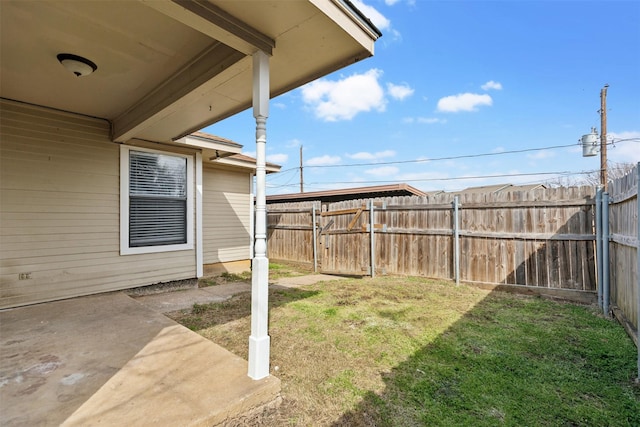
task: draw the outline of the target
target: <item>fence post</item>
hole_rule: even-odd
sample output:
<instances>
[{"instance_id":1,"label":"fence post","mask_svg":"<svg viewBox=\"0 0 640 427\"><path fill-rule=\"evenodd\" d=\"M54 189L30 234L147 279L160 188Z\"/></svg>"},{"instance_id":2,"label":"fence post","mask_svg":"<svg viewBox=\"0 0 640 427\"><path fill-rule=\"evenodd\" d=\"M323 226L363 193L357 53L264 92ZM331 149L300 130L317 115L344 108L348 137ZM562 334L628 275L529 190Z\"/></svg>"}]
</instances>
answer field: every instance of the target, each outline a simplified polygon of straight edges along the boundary
<instances>
[{"instance_id":1,"label":"fence post","mask_svg":"<svg viewBox=\"0 0 640 427\"><path fill-rule=\"evenodd\" d=\"M603 309L603 250L602 225L602 186L598 186L596 193L596 212L595 216L596 234L596 256L597 278L597 300L599 309Z\"/></svg>"},{"instance_id":2,"label":"fence post","mask_svg":"<svg viewBox=\"0 0 640 427\"><path fill-rule=\"evenodd\" d=\"M375 234L374 211L374 203L372 198L369 202L370 218L370 269L371 277L374 278L375 276Z\"/></svg>"},{"instance_id":3,"label":"fence post","mask_svg":"<svg viewBox=\"0 0 640 427\"><path fill-rule=\"evenodd\" d=\"M455 282L457 286L460 282L460 257L459 234L459 196L455 195L453 203L454 211L454 249L453 253L454 259L454 268Z\"/></svg>"},{"instance_id":4,"label":"fence post","mask_svg":"<svg viewBox=\"0 0 640 427\"><path fill-rule=\"evenodd\" d=\"M636 274L637 280L637 289L636 293L637 299L637 309L636 313L637 323L636 327L637 339L637 365L638 375L636 379L636 383L640 383L640 162L638 162L636 166L637 177L636 188L636 193L638 213L636 217L637 225L637 270Z\"/></svg>"},{"instance_id":5,"label":"fence post","mask_svg":"<svg viewBox=\"0 0 640 427\"><path fill-rule=\"evenodd\" d=\"M609 234L609 196L608 192L603 192L602 197L602 257L603 269L602 267L603 275L603 312L605 317L609 317L609 278L609 241L610 237Z\"/></svg>"},{"instance_id":6,"label":"fence post","mask_svg":"<svg viewBox=\"0 0 640 427\"><path fill-rule=\"evenodd\" d=\"M316 210L315 205L316 204L312 205L312 238L313 250L314 268L314 272L318 273L317 272L317 252L316 219Z\"/></svg>"}]
</instances>

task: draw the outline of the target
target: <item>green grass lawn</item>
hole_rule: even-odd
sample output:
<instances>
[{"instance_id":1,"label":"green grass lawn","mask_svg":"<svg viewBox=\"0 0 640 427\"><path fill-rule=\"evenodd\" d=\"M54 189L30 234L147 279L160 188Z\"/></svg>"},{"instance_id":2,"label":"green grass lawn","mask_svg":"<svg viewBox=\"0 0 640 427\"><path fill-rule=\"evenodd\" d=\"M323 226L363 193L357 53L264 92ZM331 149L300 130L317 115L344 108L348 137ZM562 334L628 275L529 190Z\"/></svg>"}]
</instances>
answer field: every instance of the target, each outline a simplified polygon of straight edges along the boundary
<instances>
[{"instance_id":1,"label":"green grass lawn","mask_svg":"<svg viewBox=\"0 0 640 427\"><path fill-rule=\"evenodd\" d=\"M282 380L283 403L279 409L263 413L256 423L260 425L349 426L640 426L640 388L632 382L636 372L636 349L631 340L616 322L602 318L592 308L535 298L482 290L470 286L413 278L384 278L329 281L298 289L272 289L270 295L270 334L272 338L272 372ZM197 310L174 315L176 320L246 359L249 333L250 294L242 294L224 303L199 306Z\"/></svg>"}]
</instances>

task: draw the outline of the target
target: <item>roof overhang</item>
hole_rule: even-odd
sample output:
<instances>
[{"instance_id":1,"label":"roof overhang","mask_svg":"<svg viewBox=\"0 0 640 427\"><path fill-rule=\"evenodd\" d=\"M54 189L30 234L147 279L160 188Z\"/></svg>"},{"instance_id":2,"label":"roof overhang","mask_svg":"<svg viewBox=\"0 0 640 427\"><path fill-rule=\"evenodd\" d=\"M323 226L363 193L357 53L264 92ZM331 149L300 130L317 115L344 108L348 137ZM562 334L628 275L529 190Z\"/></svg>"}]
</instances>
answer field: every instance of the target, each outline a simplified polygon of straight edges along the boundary
<instances>
[{"instance_id":1,"label":"roof overhang","mask_svg":"<svg viewBox=\"0 0 640 427\"><path fill-rule=\"evenodd\" d=\"M380 33L346 0L251 0L239 1L217 0L144 0L113 3L108 1L79 2L50 0L35 2L4 0L0 6L0 97L110 120L113 141L126 142L134 138L159 142L173 141L248 108L252 105L252 54L260 50L270 54L271 97L276 96L373 54L374 43ZM97 65L97 70L88 76L76 77L61 66L56 57L59 53L69 53L85 57Z\"/></svg>"},{"instance_id":2,"label":"roof overhang","mask_svg":"<svg viewBox=\"0 0 640 427\"><path fill-rule=\"evenodd\" d=\"M329 202L381 197L404 196L419 196L423 197L427 195L426 193L405 183L362 187L347 188L321 191L270 195L265 197L268 203L300 202L301 201L318 201Z\"/></svg>"},{"instance_id":3,"label":"roof overhang","mask_svg":"<svg viewBox=\"0 0 640 427\"><path fill-rule=\"evenodd\" d=\"M203 160L207 165L248 169L256 171L256 159L241 153L243 146L231 140L214 135L202 132L196 132L167 144L196 150L201 152ZM275 173L280 171L281 166L270 162L266 162L265 167L267 173Z\"/></svg>"},{"instance_id":4,"label":"roof overhang","mask_svg":"<svg viewBox=\"0 0 640 427\"><path fill-rule=\"evenodd\" d=\"M226 139L211 135L199 132L180 138L172 142L173 145L181 146L200 150L204 160L213 161L228 157L242 152L242 145Z\"/></svg>"},{"instance_id":5,"label":"roof overhang","mask_svg":"<svg viewBox=\"0 0 640 427\"><path fill-rule=\"evenodd\" d=\"M212 160L210 164L215 166L219 166L239 168L249 169L255 171L256 167L256 159L245 155L239 154L235 154L230 156L218 159ZM265 170L267 174L280 172L282 166L267 162L265 166Z\"/></svg>"}]
</instances>

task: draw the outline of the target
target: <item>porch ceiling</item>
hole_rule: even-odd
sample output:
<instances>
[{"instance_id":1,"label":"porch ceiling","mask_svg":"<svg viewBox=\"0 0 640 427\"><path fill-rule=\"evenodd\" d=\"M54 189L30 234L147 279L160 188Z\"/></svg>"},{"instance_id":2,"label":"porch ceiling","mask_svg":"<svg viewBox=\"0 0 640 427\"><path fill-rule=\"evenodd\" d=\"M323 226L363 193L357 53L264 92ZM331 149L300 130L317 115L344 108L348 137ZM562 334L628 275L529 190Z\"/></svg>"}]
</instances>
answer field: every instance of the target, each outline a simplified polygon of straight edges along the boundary
<instances>
[{"instance_id":1,"label":"porch ceiling","mask_svg":"<svg viewBox=\"0 0 640 427\"><path fill-rule=\"evenodd\" d=\"M377 31L357 16L344 0L250 0L240 1L218 0L165 0L114 2L104 1L37 1L5 0L0 3L0 97L107 119L112 123L112 138L120 143L136 138L163 142L176 139L250 107L252 94L251 54L259 49L271 53L271 96L277 95L371 55ZM97 70L89 76L76 77L61 66L55 57L60 53L69 53L86 57L97 65Z\"/></svg>"}]
</instances>

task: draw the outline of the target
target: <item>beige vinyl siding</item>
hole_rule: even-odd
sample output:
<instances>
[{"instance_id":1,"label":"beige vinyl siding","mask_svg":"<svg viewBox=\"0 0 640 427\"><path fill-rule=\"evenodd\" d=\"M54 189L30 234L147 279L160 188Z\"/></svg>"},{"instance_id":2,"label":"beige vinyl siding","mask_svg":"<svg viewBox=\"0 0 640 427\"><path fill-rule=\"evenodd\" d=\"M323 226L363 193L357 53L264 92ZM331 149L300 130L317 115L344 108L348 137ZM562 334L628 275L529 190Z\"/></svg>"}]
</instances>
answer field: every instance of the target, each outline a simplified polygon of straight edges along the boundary
<instances>
[{"instance_id":1,"label":"beige vinyl siding","mask_svg":"<svg viewBox=\"0 0 640 427\"><path fill-rule=\"evenodd\" d=\"M206 166L203 171L203 244L204 264L245 260L250 259L250 174L249 170L237 171Z\"/></svg>"},{"instance_id":2,"label":"beige vinyl siding","mask_svg":"<svg viewBox=\"0 0 640 427\"><path fill-rule=\"evenodd\" d=\"M195 254L194 250L151 254L121 256L119 240L119 145L109 140L109 125L106 121L2 100L0 107L0 308L16 306L195 277Z\"/></svg>"}]
</instances>

